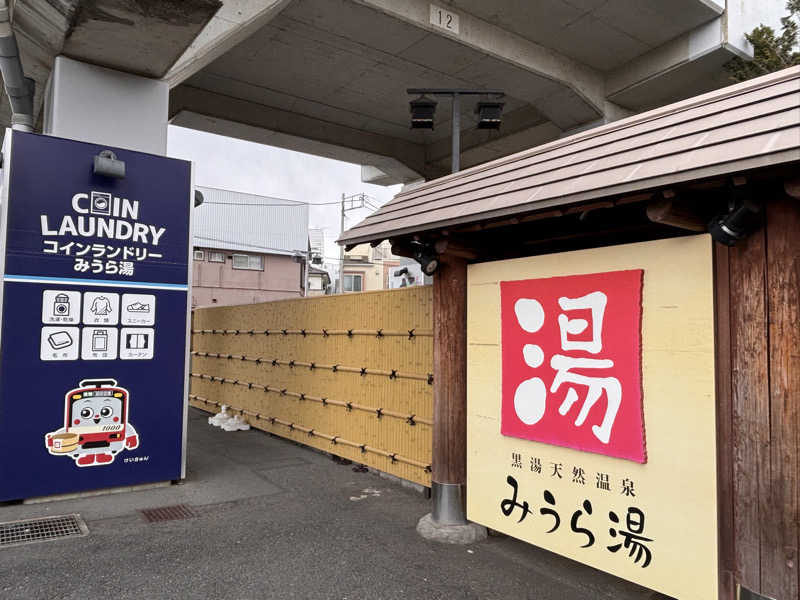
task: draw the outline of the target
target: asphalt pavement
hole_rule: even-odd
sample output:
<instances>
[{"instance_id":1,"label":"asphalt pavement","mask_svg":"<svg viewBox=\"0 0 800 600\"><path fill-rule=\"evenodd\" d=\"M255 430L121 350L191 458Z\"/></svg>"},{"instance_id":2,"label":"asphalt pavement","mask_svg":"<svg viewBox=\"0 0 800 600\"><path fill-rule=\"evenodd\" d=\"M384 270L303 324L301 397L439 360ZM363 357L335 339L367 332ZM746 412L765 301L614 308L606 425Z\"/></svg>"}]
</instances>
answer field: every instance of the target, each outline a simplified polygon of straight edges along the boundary
<instances>
[{"instance_id":1,"label":"asphalt pavement","mask_svg":"<svg viewBox=\"0 0 800 600\"><path fill-rule=\"evenodd\" d=\"M244 599L324 599L353 600L409 599L654 600L662 596L567 559L507 537L494 537L472 546L452 546L422 540L414 529L419 518L430 510L430 501L422 494L371 472L354 471L354 465L335 462L327 455L259 431L225 432L207 425L207 414L191 409L189 425L188 469L186 483L136 491L46 502L0 506L0 521L77 513L86 521L90 535L0 549L0 598L5 599ZM191 519L148 523L139 510L186 503L197 515Z\"/></svg>"}]
</instances>

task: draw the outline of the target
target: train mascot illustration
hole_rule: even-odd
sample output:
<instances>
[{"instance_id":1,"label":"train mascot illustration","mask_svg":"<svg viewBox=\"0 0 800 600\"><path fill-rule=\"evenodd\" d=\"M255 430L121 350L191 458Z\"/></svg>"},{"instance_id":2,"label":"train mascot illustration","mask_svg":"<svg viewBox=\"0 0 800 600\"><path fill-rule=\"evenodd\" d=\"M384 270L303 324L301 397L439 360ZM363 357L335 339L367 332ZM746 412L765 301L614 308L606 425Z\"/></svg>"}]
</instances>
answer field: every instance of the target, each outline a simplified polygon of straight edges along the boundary
<instances>
[{"instance_id":1,"label":"train mascot illustration","mask_svg":"<svg viewBox=\"0 0 800 600\"><path fill-rule=\"evenodd\" d=\"M65 409L64 426L58 430L45 434L45 446L50 454L71 457L78 467L101 466L113 463L115 456L125 449L132 450L139 447L139 437L132 424L128 422L129 402L129 391L117 385L117 381L112 379L81 380L79 387L68 392L65 397Z\"/></svg>"}]
</instances>

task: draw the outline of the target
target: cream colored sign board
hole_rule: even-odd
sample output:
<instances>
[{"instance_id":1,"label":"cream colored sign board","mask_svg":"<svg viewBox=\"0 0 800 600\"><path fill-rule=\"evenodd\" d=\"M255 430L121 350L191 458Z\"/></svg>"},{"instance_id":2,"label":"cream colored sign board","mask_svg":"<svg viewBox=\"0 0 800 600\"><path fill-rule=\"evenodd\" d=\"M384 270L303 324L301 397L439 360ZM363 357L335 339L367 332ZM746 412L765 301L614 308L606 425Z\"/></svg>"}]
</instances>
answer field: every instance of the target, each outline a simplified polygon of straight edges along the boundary
<instances>
[{"instance_id":1,"label":"cream colored sign board","mask_svg":"<svg viewBox=\"0 0 800 600\"><path fill-rule=\"evenodd\" d=\"M672 239L471 265L468 272L468 449L467 512L470 520L681 600L709 600L718 599L717 518L712 242L708 234ZM500 282L622 270L643 268L642 311L642 380L647 459L645 464L502 435L500 417L502 388ZM644 515L643 544L650 552L650 563L644 568L644 552L637 563L638 545L616 546L626 540L626 516L630 507ZM512 499L513 491L507 480L510 475L518 482L517 507L507 502L503 513L503 501ZM550 534L556 518L541 508L557 511L561 524ZM590 531L595 539L592 545L583 549L590 536L574 529ZM593 506L591 516L585 509L585 499ZM523 521L523 502L530 503ZM609 512L615 512L620 522L614 523ZM555 505L544 500L547 490Z\"/></svg>"}]
</instances>

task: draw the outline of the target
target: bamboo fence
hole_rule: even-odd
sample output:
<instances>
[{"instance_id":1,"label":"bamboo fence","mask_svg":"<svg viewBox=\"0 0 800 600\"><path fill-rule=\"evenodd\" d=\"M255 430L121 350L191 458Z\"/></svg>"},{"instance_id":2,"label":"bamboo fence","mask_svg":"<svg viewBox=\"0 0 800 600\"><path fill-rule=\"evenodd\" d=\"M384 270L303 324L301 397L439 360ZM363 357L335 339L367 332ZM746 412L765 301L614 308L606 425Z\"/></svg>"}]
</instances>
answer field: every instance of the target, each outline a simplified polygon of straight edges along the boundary
<instances>
[{"instance_id":1,"label":"bamboo fence","mask_svg":"<svg viewBox=\"0 0 800 600\"><path fill-rule=\"evenodd\" d=\"M433 410L432 339L432 287L424 286L395 290L288 300L248 305L196 309L192 329L191 405L215 413L223 403L243 416L251 426L430 487L431 431Z\"/></svg>"}]
</instances>

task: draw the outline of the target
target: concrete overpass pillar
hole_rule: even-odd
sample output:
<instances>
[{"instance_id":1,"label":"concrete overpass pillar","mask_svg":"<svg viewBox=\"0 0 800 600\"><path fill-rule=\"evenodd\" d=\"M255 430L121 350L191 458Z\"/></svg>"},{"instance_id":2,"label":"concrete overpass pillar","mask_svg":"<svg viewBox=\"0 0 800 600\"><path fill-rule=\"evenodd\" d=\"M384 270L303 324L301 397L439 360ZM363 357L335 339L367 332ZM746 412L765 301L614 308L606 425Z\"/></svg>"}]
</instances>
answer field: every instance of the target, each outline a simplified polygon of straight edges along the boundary
<instances>
[{"instance_id":1,"label":"concrete overpass pillar","mask_svg":"<svg viewBox=\"0 0 800 600\"><path fill-rule=\"evenodd\" d=\"M169 100L169 85L162 81L100 67L59 56L55 62L45 94L43 130L45 134L104 145L114 146L161 155L166 155Z\"/></svg>"}]
</instances>

